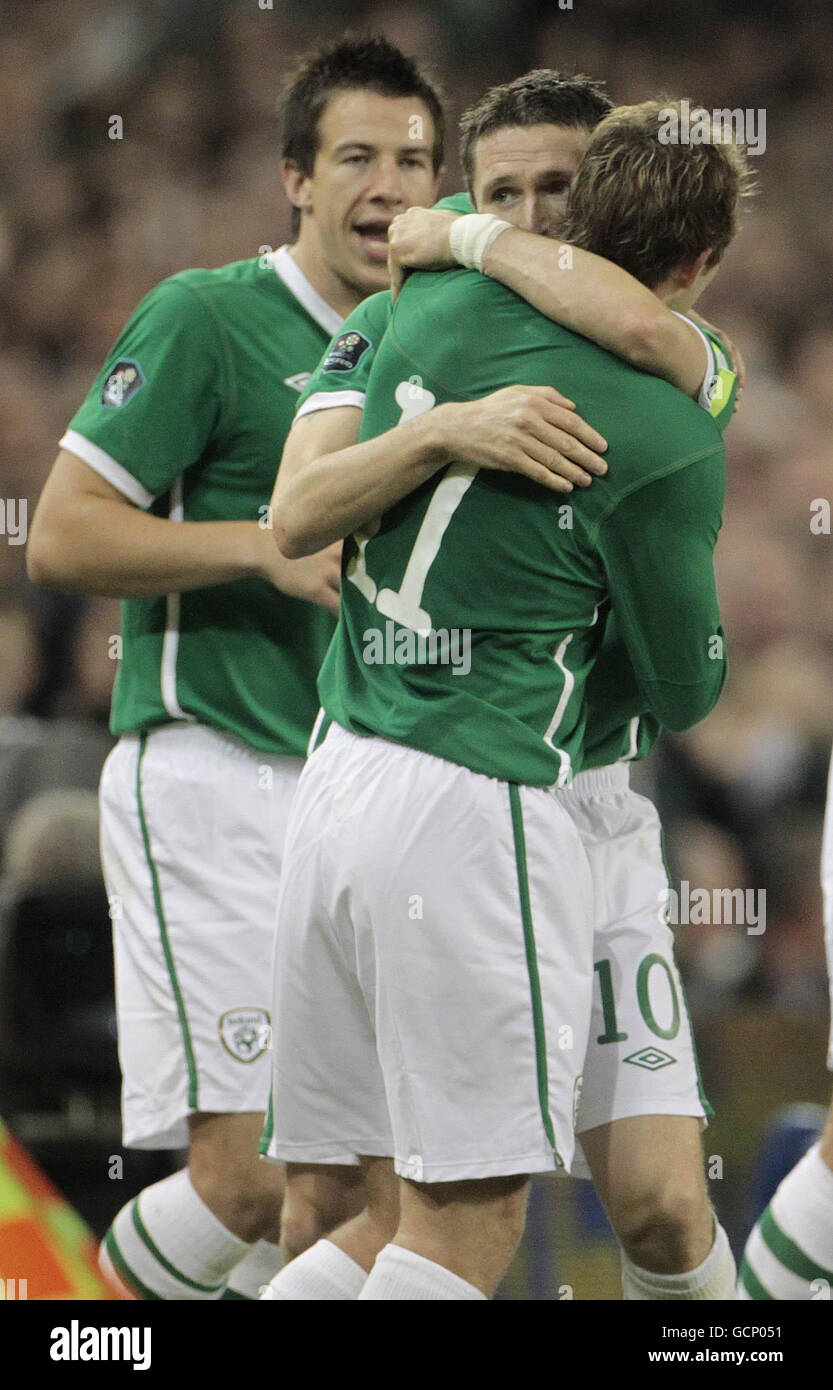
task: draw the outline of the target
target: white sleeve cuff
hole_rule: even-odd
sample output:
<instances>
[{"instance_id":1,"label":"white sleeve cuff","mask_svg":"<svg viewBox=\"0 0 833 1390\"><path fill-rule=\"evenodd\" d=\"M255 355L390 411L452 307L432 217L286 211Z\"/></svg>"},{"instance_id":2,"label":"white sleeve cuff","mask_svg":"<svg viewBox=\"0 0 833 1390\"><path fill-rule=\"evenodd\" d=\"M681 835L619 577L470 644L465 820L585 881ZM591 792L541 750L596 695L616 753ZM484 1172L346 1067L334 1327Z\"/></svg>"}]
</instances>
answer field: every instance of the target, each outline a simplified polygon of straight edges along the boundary
<instances>
[{"instance_id":1,"label":"white sleeve cuff","mask_svg":"<svg viewBox=\"0 0 833 1390\"><path fill-rule=\"evenodd\" d=\"M305 415L325 409L347 406L363 409L366 397L364 392L353 390L345 390L333 392L315 392L300 406L295 415L293 422Z\"/></svg>"},{"instance_id":2,"label":"white sleeve cuff","mask_svg":"<svg viewBox=\"0 0 833 1390\"><path fill-rule=\"evenodd\" d=\"M75 430L69 428L59 442L59 447L73 453L118 490L130 501L145 510L154 502L154 495L147 490L134 475L97 445Z\"/></svg>"},{"instance_id":3,"label":"white sleeve cuff","mask_svg":"<svg viewBox=\"0 0 833 1390\"><path fill-rule=\"evenodd\" d=\"M700 338L704 345L706 353L706 370L696 402L703 408L710 412L712 397L718 375L718 366L712 344L696 323L685 315L676 311L672 311L678 317L692 327Z\"/></svg>"}]
</instances>

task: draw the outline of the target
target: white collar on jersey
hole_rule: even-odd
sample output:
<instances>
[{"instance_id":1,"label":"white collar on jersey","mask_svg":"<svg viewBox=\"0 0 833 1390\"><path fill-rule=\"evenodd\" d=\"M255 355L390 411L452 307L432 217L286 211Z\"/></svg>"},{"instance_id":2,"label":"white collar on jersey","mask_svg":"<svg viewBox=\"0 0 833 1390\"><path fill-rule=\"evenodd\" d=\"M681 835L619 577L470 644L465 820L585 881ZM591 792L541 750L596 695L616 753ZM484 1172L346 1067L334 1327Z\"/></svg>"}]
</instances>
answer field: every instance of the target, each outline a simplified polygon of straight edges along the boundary
<instances>
[{"instance_id":1,"label":"white collar on jersey","mask_svg":"<svg viewBox=\"0 0 833 1390\"><path fill-rule=\"evenodd\" d=\"M344 320L316 291L303 273L290 253L290 247L286 244L265 257L290 291L318 324L331 336L338 332Z\"/></svg>"}]
</instances>

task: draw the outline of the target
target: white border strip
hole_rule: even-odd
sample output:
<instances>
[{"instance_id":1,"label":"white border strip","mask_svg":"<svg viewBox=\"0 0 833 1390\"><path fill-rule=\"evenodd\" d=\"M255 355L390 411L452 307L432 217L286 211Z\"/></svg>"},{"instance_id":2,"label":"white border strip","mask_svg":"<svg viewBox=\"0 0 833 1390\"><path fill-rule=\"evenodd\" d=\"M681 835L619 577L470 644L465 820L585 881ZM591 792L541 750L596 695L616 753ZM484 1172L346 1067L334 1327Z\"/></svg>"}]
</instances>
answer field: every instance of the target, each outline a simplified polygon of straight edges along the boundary
<instances>
[{"instance_id":1,"label":"white border strip","mask_svg":"<svg viewBox=\"0 0 833 1390\"><path fill-rule=\"evenodd\" d=\"M166 626L163 640L160 673L160 687L162 702L168 714L174 719L193 720L179 705L177 691L177 664L180 629L180 605L181 597L178 592L166 595ZM181 474L172 485L169 518L172 522L184 521L183 482Z\"/></svg>"},{"instance_id":2,"label":"white border strip","mask_svg":"<svg viewBox=\"0 0 833 1390\"><path fill-rule=\"evenodd\" d=\"M559 728L575 685L575 675L563 664L566 651L575 633L569 633L560 644L552 659L561 672L564 679L562 690L556 709L549 726L544 735L544 742L558 754L561 762L561 768L555 787L562 787L566 785L572 771L570 758L566 751L554 745L554 737ZM598 615L598 606L594 613L593 623Z\"/></svg>"},{"instance_id":3,"label":"white border strip","mask_svg":"<svg viewBox=\"0 0 833 1390\"><path fill-rule=\"evenodd\" d=\"M69 428L59 442L59 447L74 454L115 487L130 501L145 510L154 502L154 495L147 490L134 475L97 445L75 430Z\"/></svg>"},{"instance_id":4,"label":"white border strip","mask_svg":"<svg viewBox=\"0 0 833 1390\"><path fill-rule=\"evenodd\" d=\"M306 751L306 756L309 757L314 749L317 738L321 727L326 716L323 706L321 706L315 719L309 739Z\"/></svg>"},{"instance_id":5,"label":"white border strip","mask_svg":"<svg viewBox=\"0 0 833 1390\"><path fill-rule=\"evenodd\" d=\"M295 415L293 423L305 415L329 408L349 406L363 410L366 398L365 392L353 390L344 390L333 392L315 392L300 406Z\"/></svg>"},{"instance_id":6,"label":"white border strip","mask_svg":"<svg viewBox=\"0 0 833 1390\"><path fill-rule=\"evenodd\" d=\"M696 323L685 315L676 311L671 311L679 318L690 325L698 335L704 344L707 355L707 363L706 372L698 394L697 402L701 407L710 412L711 404L710 393L718 371L715 354L711 342Z\"/></svg>"},{"instance_id":7,"label":"white border strip","mask_svg":"<svg viewBox=\"0 0 833 1390\"><path fill-rule=\"evenodd\" d=\"M629 722L629 746L627 751L619 761L622 762L628 762L636 757L638 750L639 728L641 716L634 716Z\"/></svg>"},{"instance_id":8,"label":"white border strip","mask_svg":"<svg viewBox=\"0 0 833 1390\"><path fill-rule=\"evenodd\" d=\"M345 320L317 292L303 273L290 253L290 246L284 245L265 257L270 263L275 272L299 302L319 325L331 336L338 332Z\"/></svg>"}]
</instances>

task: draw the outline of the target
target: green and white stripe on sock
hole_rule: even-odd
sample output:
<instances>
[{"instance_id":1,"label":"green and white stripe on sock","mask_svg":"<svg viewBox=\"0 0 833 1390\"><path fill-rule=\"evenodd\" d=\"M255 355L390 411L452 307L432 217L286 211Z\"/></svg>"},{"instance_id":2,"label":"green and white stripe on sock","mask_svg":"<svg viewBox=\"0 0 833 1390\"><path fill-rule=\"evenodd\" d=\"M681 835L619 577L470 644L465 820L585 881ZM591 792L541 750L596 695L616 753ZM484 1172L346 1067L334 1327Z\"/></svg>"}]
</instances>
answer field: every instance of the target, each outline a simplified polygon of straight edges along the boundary
<instances>
[{"instance_id":1,"label":"green and white stripe on sock","mask_svg":"<svg viewBox=\"0 0 833 1390\"><path fill-rule=\"evenodd\" d=\"M208 1300L220 1298L225 1285L225 1280L211 1286L191 1278L167 1259L149 1235L139 1213L137 1197L119 1212L104 1239L104 1246L120 1279L144 1300Z\"/></svg>"},{"instance_id":2,"label":"green and white stripe on sock","mask_svg":"<svg viewBox=\"0 0 833 1390\"><path fill-rule=\"evenodd\" d=\"M817 1144L802 1159L783 1181L749 1237L742 1262L738 1287L738 1299L761 1301L792 1301L829 1300L833 1294L833 1174L821 1158Z\"/></svg>"},{"instance_id":3,"label":"green and white stripe on sock","mask_svg":"<svg viewBox=\"0 0 833 1390\"><path fill-rule=\"evenodd\" d=\"M104 1239L102 1251L102 1267L106 1269L109 1260L118 1278L142 1300L208 1301L221 1299L230 1271L250 1252L251 1246L226 1228L196 1193L186 1169L143 1190L118 1213Z\"/></svg>"},{"instance_id":4,"label":"green and white stripe on sock","mask_svg":"<svg viewBox=\"0 0 833 1390\"><path fill-rule=\"evenodd\" d=\"M738 1298L747 1300L804 1301L831 1296L833 1289L833 1269L823 1266L806 1254L800 1245L783 1231L776 1220L770 1205L760 1218L748 1240L741 1267Z\"/></svg>"}]
</instances>

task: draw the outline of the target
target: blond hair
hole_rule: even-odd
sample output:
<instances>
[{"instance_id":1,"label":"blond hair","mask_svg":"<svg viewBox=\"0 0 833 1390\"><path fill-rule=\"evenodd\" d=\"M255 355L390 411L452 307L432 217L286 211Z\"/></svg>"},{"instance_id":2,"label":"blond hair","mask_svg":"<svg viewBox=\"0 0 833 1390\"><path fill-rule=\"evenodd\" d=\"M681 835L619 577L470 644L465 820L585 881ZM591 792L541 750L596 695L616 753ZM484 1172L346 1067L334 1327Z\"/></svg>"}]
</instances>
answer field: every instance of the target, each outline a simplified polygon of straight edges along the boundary
<instances>
[{"instance_id":1,"label":"blond hair","mask_svg":"<svg viewBox=\"0 0 833 1390\"><path fill-rule=\"evenodd\" d=\"M610 259L653 289L676 267L692 263L703 251L709 250L708 267L718 263L737 231L739 198L755 190L744 146L726 138L724 125L707 117L708 142L698 143L663 139L669 130L681 128L682 101L653 101L615 108L595 127L572 186L562 235L569 242ZM704 110L687 102L702 128L705 116Z\"/></svg>"}]
</instances>

